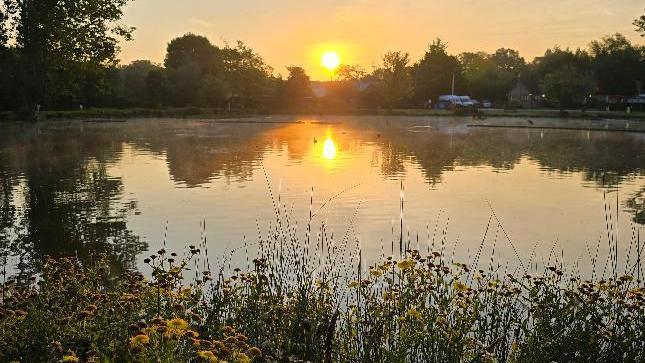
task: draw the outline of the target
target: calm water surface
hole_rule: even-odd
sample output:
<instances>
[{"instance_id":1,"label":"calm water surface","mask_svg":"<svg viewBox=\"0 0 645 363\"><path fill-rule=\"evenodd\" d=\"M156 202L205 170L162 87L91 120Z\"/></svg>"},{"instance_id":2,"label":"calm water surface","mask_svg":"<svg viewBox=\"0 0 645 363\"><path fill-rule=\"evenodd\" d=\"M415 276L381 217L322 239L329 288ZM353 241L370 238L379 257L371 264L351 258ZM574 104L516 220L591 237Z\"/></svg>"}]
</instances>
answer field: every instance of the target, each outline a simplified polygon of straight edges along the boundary
<instances>
[{"instance_id":1,"label":"calm water surface","mask_svg":"<svg viewBox=\"0 0 645 363\"><path fill-rule=\"evenodd\" d=\"M96 250L108 250L116 266L145 268L141 260L162 246L167 222L167 245L172 251L200 241L202 220L206 225L207 243L211 259L234 250L233 264L245 264L244 239L252 252L259 234L266 234L275 220L272 194L287 209L291 225L298 225L298 235L304 235L312 190L317 227L324 222L333 233L360 244L367 260L391 253L392 241L399 238L401 183L404 188L404 235L415 249L442 248L456 259L470 261L482 242L486 260L493 251L499 264L514 264L518 260L511 241L524 264L543 264L556 255L582 271L589 271L598 242L601 256L606 256L610 239L618 241L619 261L634 260L636 245L630 243L640 235L643 242L645 217L645 134L577 131L467 128L465 119L382 117L328 117L312 118L263 118L230 124L205 120L140 120L117 123L64 122L39 124L4 124L0 126L0 223L3 245L13 253L12 261L36 269L44 255L75 254L84 257ZM493 210L504 230L494 220L483 240Z\"/></svg>"}]
</instances>

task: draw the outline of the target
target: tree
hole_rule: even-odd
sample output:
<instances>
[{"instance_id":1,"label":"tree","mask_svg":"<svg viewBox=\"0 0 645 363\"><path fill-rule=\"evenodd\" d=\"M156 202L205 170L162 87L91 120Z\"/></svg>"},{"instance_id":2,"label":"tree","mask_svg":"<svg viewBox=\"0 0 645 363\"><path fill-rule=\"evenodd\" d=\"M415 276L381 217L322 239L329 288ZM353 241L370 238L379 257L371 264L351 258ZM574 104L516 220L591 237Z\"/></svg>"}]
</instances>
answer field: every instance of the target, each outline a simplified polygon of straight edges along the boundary
<instances>
[{"instance_id":1,"label":"tree","mask_svg":"<svg viewBox=\"0 0 645 363\"><path fill-rule=\"evenodd\" d=\"M547 98L557 102L562 111L567 107L576 106L584 103L587 96L595 91L595 84L593 79L589 74L571 66L564 66L552 72L547 74L542 82L542 89Z\"/></svg>"},{"instance_id":2,"label":"tree","mask_svg":"<svg viewBox=\"0 0 645 363\"><path fill-rule=\"evenodd\" d=\"M520 56L518 51L516 50L504 48L500 48L490 57L491 61L495 63L502 70L517 74L520 73L526 64L525 60Z\"/></svg>"},{"instance_id":3,"label":"tree","mask_svg":"<svg viewBox=\"0 0 645 363\"><path fill-rule=\"evenodd\" d=\"M310 78L302 67L294 66L287 67L289 72L289 76L284 84L282 93L283 101L286 107L292 109L301 109L304 105L306 98L311 97L312 93L311 89Z\"/></svg>"},{"instance_id":4,"label":"tree","mask_svg":"<svg viewBox=\"0 0 645 363\"><path fill-rule=\"evenodd\" d=\"M633 24L636 28L636 31L641 33L641 37L645 37L645 13L643 16L642 14L639 18L635 19Z\"/></svg>"},{"instance_id":5,"label":"tree","mask_svg":"<svg viewBox=\"0 0 645 363\"><path fill-rule=\"evenodd\" d=\"M364 78L368 73L359 65L351 65L341 64L338 68L336 73L338 77L341 81L358 81Z\"/></svg>"},{"instance_id":6,"label":"tree","mask_svg":"<svg viewBox=\"0 0 645 363\"><path fill-rule=\"evenodd\" d=\"M132 62L128 65L120 68L122 83L121 95L125 100L128 105L132 106L144 104L148 102L147 87L147 82L149 74L153 71L157 70L161 70L161 67L154 64L150 61L146 60L138 60Z\"/></svg>"},{"instance_id":7,"label":"tree","mask_svg":"<svg viewBox=\"0 0 645 363\"><path fill-rule=\"evenodd\" d=\"M511 88L516 77L516 71L522 66L522 62L509 62L507 58L503 58L499 57L500 51L493 55L482 52L476 53L462 53L459 57L461 64L466 89L468 90L468 94L478 99L487 99L502 102Z\"/></svg>"},{"instance_id":8,"label":"tree","mask_svg":"<svg viewBox=\"0 0 645 363\"><path fill-rule=\"evenodd\" d=\"M586 51L579 49L575 51L568 49L562 49L558 47L553 47L555 48L546 50L544 55L540 57L536 57L532 63L527 65L522 75L522 80L527 86L531 90L536 93L540 92L542 88L541 84L547 74L552 73L564 67L568 67L579 70L585 73L592 73L592 59Z\"/></svg>"},{"instance_id":9,"label":"tree","mask_svg":"<svg viewBox=\"0 0 645 363\"><path fill-rule=\"evenodd\" d=\"M408 53L397 51L388 51L383 55L381 65L373 72L379 82L385 104L388 108L392 108L401 105L402 101L411 96L413 91L410 73L408 66L410 62L410 57Z\"/></svg>"},{"instance_id":10,"label":"tree","mask_svg":"<svg viewBox=\"0 0 645 363\"><path fill-rule=\"evenodd\" d=\"M221 50L212 44L206 37L189 33L172 40L168 43L164 64L167 68L175 70L188 65L198 69L200 73L218 73L223 71L223 64L222 55L220 54Z\"/></svg>"},{"instance_id":11,"label":"tree","mask_svg":"<svg viewBox=\"0 0 645 363\"><path fill-rule=\"evenodd\" d=\"M436 39L429 46L422 59L412 66L412 78L414 92L413 99L416 104L425 104L426 101L431 98L435 100L441 95L451 93L451 88L453 76L457 85L461 84L461 66L459 60L454 56L448 55L447 50L447 44L440 39Z\"/></svg>"},{"instance_id":12,"label":"tree","mask_svg":"<svg viewBox=\"0 0 645 363\"><path fill-rule=\"evenodd\" d=\"M254 103L260 97L266 94L269 85L273 70L271 67L266 64L262 57L242 42L238 41L235 48L227 46L223 49L224 78L233 96L242 99L242 106L246 103Z\"/></svg>"},{"instance_id":13,"label":"tree","mask_svg":"<svg viewBox=\"0 0 645 363\"><path fill-rule=\"evenodd\" d=\"M199 104L208 107L214 107L223 105L225 101L229 100L231 96L231 91L227 83L212 74L209 74L204 77L198 96Z\"/></svg>"},{"instance_id":14,"label":"tree","mask_svg":"<svg viewBox=\"0 0 645 363\"><path fill-rule=\"evenodd\" d=\"M71 78L69 73L74 71L70 65L85 63L97 65L114 64L119 48L118 43L121 39L130 40L133 29L119 24L123 14L123 9L130 0L87 0L83 1L73 0L3 0L4 8L8 15L5 33L15 34L15 45L19 50L21 62L22 93L24 106L31 108L34 104L41 103L45 105L51 104L57 95L57 90L52 91L52 83Z\"/></svg>"},{"instance_id":15,"label":"tree","mask_svg":"<svg viewBox=\"0 0 645 363\"><path fill-rule=\"evenodd\" d=\"M593 67L600 92L604 94L627 95L632 95L636 93L636 83L639 81L645 81L645 54L643 47L636 47L626 38L621 34L616 34L611 36L605 36L600 40L592 42L589 46L591 55L593 59Z\"/></svg>"},{"instance_id":16,"label":"tree","mask_svg":"<svg viewBox=\"0 0 645 363\"><path fill-rule=\"evenodd\" d=\"M152 69L147 75L145 83L146 92L145 92L148 103L155 106L171 104L172 88L167 76L167 70L159 68L157 69Z\"/></svg>"}]
</instances>

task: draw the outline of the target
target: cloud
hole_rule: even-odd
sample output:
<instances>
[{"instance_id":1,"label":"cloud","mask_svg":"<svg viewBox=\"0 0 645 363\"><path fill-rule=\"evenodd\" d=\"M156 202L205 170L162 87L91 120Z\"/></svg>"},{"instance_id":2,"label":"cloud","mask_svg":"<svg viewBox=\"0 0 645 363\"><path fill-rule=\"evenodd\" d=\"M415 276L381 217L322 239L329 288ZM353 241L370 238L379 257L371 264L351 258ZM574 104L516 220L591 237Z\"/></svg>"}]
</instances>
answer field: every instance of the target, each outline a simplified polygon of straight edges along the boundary
<instances>
[{"instance_id":1,"label":"cloud","mask_svg":"<svg viewBox=\"0 0 645 363\"><path fill-rule=\"evenodd\" d=\"M193 18L189 18L188 20L189 22L200 26L206 28L211 28L215 25L212 23L201 19Z\"/></svg>"}]
</instances>

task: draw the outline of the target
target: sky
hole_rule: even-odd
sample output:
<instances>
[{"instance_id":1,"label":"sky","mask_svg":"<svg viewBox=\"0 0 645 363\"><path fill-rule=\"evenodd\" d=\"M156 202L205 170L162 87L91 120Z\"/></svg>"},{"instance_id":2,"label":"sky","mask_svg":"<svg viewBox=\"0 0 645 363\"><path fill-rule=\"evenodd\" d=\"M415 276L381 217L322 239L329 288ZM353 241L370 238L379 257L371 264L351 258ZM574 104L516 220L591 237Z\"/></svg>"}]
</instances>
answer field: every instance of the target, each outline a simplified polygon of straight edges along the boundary
<instances>
[{"instance_id":1,"label":"sky","mask_svg":"<svg viewBox=\"0 0 645 363\"><path fill-rule=\"evenodd\" d=\"M642 44L643 40L634 30L631 22L643 12L645 5L642 0L459 0L455 1L423 0L321 0L315 1L283 0L135 0L126 7L123 23L136 28L133 41L122 44L121 61L125 63L139 59L149 59L158 63L163 62L167 43L173 38L190 32L207 36L216 46L241 40L259 53L277 74L285 75L287 66L294 65L303 66L313 79L325 79L330 76L320 64L321 53L331 50L338 52L344 64L359 64L369 71L387 50L405 50L415 60L421 57L430 42L438 36L449 44L449 52L455 54L465 51L482 51L491 52L501 47L517 49L529 61L555 45L572 48L585 47L590 41L619 31L633 41Z\"/></svg>"}]
</instances>

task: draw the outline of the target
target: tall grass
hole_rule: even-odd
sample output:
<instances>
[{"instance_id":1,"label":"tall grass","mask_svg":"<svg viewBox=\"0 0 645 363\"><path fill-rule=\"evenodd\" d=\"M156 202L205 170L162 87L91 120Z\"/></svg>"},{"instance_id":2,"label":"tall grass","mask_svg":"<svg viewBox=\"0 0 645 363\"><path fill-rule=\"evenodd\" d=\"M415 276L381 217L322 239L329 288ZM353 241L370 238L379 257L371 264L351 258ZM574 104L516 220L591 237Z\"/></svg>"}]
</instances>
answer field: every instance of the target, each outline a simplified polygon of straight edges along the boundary
<instances>
[{"instance_id":1,"label":"tall grass","mask_svg":"<svg viewBox=\"0 0 645 363\"><path fill-rule=\"evenodd\" d=\"M606 201L607 244L610 252L606 261L599 262L601 240L587 250L593 273L585 279L575 265L565 268L563 259L552 250L545 267L537 270L531 255L527 261L519 260L514 264L501 266L495 254L502 244L514 245L493 208L481 242L469 264L457 262L448 252L448 220L427 226L427 245L404 231L404 193L401 187L401 216L388 247L381 242L381 256L372 263L367 263L361 243L353 231L357 214L350 217L347 230L338 236L320 218L327 201L316 211L312 189L307 225L300 228L279 194L274 193L266 178L276 217L265 233L258 227L257 243L245 240L240 248L212 259L208 257L206 227L203 223L200 241L180 255L169 254L165 247L144 261L152 268L150 281L134 271L114 280L100 260L84 265L73 259L50 260L34 285L21 286L10 280L3 285L0 315L0 360L48 361L63 360L103 361L368 362L562 362L581 361L612 362L645 360L645 290L640 279L642 246L635 228L621 269L611 203ZM242 270L232 263L234 254L241 257ZM485 241L492 240L490 251L484 249Z\"/></svg>"}]
</instances>

